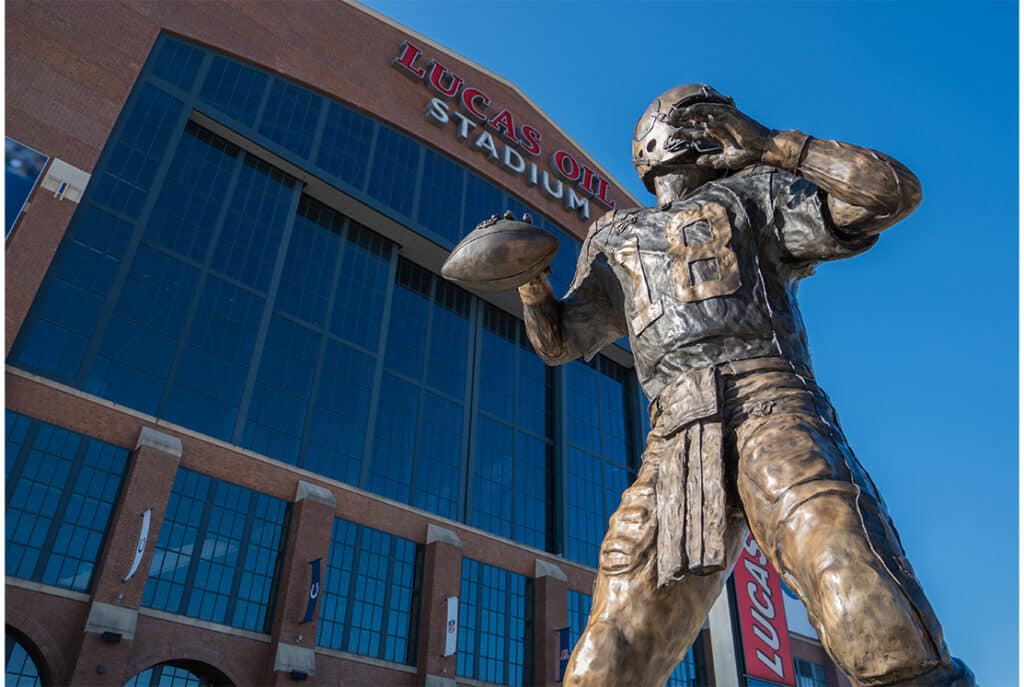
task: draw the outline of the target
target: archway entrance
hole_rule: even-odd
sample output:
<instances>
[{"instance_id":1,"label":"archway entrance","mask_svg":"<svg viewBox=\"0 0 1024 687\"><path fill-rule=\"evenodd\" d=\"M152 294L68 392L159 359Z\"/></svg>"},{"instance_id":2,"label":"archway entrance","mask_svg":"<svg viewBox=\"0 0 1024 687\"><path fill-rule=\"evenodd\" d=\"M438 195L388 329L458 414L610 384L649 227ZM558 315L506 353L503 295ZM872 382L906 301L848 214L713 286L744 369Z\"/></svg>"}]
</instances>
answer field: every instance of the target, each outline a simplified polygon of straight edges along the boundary
<instances>
[{"instance_id":1,"label":"archway entrance","mask_svg":"<svg viewBox=\"0 0 1024 687\"><path fill-rule=\"evenodd\" d=\"M11 630L8 626L6 634L6 660L5 683L6 687L41 687L42 681L39 668L24 644L13 636Z\"/></svg>"},{"instance_id":2,"label":"archway entrance","mask_svg":"<svg viewBox=\"0 0 1024 687\"><path fill-rule=\"evenodd\" d=\"M203 663L192 661L174 661L156 665L146 669L127 681L124 687L232 687L230 681L219 671Z\"/></svg>"}]
</instances>

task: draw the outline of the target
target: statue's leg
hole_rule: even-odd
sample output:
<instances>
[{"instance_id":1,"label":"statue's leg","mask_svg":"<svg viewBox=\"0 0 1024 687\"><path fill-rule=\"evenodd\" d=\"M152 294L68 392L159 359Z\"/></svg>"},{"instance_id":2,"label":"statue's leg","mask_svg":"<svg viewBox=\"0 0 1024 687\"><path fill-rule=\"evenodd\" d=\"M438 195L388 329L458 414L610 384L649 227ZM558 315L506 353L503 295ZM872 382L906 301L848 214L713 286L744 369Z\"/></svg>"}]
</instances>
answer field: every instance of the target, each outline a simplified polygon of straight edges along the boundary
<instances>
[{"instance_id":1,"label":"statue's leg","mask_svg":"<svg viewBox=\"0 0 1024 687\"><path fill-rule=\"evenodd\" d=\"M869 687L885 685L915 685L919 687L973 687L973 676L959 661L951 661L938 621L911 568L880 495L846 443L827 397L812 382L784 372L761 372L726 380L727 420L739 455L737 485L752 533L786 583L803 599L824 647L855 685Z\"/></svg>"},{"instance_id":2,"label":"statue's leg","mask_svg":"<svg viewBox=\"0 0 1024 687\"><path fill-rule=\"evenodd\" d=\"M636 480L624 493L619 507L610 520L609 528L601 547L600 566L594 590L590 617L569 661L564 680L566 687L661 687L695 639L711 606L722 589L729 570L706 576L690 576L657 590L656 521L655 483L657 478L658 453L667 442L652 437ZM726 535L727 561L734 562L747 527L737 511L729 521Z\"/></svg>"}]
</instances>

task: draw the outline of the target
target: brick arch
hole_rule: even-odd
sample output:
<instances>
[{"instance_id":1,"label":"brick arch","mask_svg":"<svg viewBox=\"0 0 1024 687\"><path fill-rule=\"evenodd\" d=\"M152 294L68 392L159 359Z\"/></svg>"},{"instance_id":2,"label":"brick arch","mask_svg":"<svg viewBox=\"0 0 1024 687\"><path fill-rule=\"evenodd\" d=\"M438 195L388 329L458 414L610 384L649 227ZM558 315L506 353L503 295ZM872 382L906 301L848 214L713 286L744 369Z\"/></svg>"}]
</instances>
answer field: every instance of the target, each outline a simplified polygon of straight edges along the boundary
<instances>
[{"instance_id":1,"label":"brick arch","mask_svg":"<svg viewBox=\"0 0 1024 687\"><path fill-rule=\"evenodd\" d=\"M69 684L74 667L69 658L44 624L32 617L8 606L6 611L5 630L23 646L36 664L43 685L52 685Z\"/></svg>"},{"instance_id":2,"label":"brick arch","mask_svg":"<svg viewBox=\"0 0 1024 687\"><path fill-rule=\"evenodd\" d=\"M226 679L230 685L234 686L246 684L240 677L244 672L229 659L222 654L198 643L177 641L173 644L149 651L132 658L125 664L125 670L121 683L125 683L141 672L160 664L169 663L199 664Z\"/></svg>"}]
</instances>

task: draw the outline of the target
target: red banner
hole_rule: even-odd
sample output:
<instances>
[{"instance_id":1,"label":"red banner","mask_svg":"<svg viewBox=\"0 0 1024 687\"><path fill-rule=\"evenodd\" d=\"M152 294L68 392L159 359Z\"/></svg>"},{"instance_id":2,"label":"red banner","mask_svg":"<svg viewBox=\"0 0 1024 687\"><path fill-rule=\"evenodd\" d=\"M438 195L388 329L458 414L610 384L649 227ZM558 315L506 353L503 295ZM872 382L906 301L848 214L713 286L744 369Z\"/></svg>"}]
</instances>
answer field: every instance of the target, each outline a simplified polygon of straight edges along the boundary
<instances>
[{"instance_id":1,"label":"red banner","mask_svg":"<svg viewBox=\"0 0 1024 687\"><path fill-rule=\"evenodd\" d=\"M751 677L790 687L796 687L794 670L779 576L759 548L749 533L734 570L734 577L739 619L747 674Z\"/></svg>"}]
</instances>

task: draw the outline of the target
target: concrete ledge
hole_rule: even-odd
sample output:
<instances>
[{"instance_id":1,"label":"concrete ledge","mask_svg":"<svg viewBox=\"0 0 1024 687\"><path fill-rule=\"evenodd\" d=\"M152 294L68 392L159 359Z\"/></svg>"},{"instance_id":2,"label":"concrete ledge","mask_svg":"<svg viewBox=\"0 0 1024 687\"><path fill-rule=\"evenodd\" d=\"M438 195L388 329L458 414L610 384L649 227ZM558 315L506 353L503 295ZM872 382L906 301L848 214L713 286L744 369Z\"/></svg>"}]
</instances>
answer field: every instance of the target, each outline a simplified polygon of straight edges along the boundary
<instances>
[{"instance_id":1,"label":"concrete ledge","mask_svg":"<svg viewBox=\"0 0 1024 687\"><path fill-rule=\"evenodd\" d=\"M535 578L547 577L551 577L560 581L567 582L567 577L564 571L558 566L553 563L540 559L535 559Z\"/></svg>"},{"instance_id":2,"label":"concrete ledge","mask_svg":"<svg viewBox=\"0 0 1024 687\"><path fill-rule=\"evenodd\" d=\"M426 674L425 687L456 687L456 680L451 678L444 677L431 674Z\"/></svg>"},{"instance_id":3,"label":"concrete ledge","mask_svg":"<svg viewBox=\"0 0 1024 687\"><path fill-rule=\"evenodd\" d=\"M450 530L443 528L432 523L428 523L426 544L430 544L436 542L441 542L455 546L459 548L464 547L457 534Z\"/></svg>"},{"instance_id":4,"label":"concrete ledge","mask_svg":"<svg viewBox=\"0 0 1024 687\"><path fill-rule=\"evenodd\" d=\"M325 504L332 509L336 508L336 500L332 492L327 488L299 479L294 500L297 503L305 499L308 499Z\"/></svg>"},{"instance_id":5,"label":"concrete ledge","mask_svg":"<svg viewBox=\"0 0 1024 687\"><path fill-rule=\"evenodd\" d=\"M276 651L274 669L276 671L288 672L295 670L304 672L311 676L315 675L315 653L313 649L279 642Z\"/></svg>"},{"instance_id":6,"label":"concrete ledge","mask_svg":"<svg viewBox=\"0 0 1024 687\"><path fill-rule=\"evenodd\" d=\"M123 639L129 640L134 639L137 626L138 611L93 600L85 627L85 632L101 634L105 632L112 632L120 634Z\"/></svg>"},{"instance_id":7,"label":"concrete ledge","mask_svg":"<svg viewBox=\"0 0 1024 687\"><path fill-rule=\"evenodd\" d=\"M150 427L143 427L139 435L136 446L136 450L144 447L151 448L166 453L170 454L178 458L182 457L182 444L181 439L159 431Z\"/></svg>"}]
</instances>

